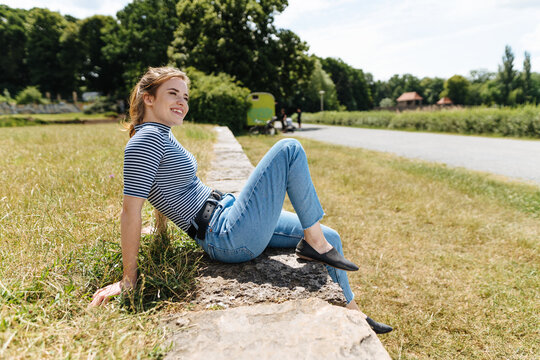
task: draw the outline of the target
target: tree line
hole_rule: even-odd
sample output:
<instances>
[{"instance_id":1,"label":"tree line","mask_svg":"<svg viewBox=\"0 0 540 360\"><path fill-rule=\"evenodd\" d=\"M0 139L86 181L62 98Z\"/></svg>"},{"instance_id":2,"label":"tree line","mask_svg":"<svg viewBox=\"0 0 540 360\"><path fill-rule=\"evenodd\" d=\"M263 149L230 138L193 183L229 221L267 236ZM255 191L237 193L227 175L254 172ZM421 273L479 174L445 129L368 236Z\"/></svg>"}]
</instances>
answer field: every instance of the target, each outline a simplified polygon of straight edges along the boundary
<instances>
[{"instance_id":1,"label":"tree line","mask_svg":"<svg viewBox=\"0 0 540 360\"><path fill-rule=\"evenodd\" d=\"M496 105L513 106L521 104L540 104L540 73L531 72L531 61L529 53L525 51L522 72L516 68L514 55L510 46L506 45L497 73L482 69L470 71L469 76L455 75L447 79L426 77L421 79L409 74L392 76L388 81L370 81L371 89L376 103L380 103L386 100L394 100L405 91L415 91L422 96L425 104L434 104L442 97L449 97L454 104L467 105Z\"/></svg>"},{"instance_id":2,"label":"tree line","mask_svg":"<svg viewBox=\"0 0 540 360\"><path fill-rule=\"evenodd\" d=\"M42 8L23 10L0 5L0 45L4 52L0 60L0 86L5 99L33 85L53 98L70 99L73 92L96 91L113 99L127 99L129 90L148 66L174 65L182 69L193 69L201 79L201 73L211 75L251 91L264 91L272 93L281 107L290 109L300 107L305 111L317 111L320 107L320 90L324 90L324 108L330 110L368 110L381 105L390 105L402 92L416 91L423 97L425 104L434 104L443 96L448 96L457 104L475 105L486 104L514 105L524 103L538 103L540 99L540 74L531 72L530 54L526 53L522 71L515 69L513 51L507 46L498 72L475 70L467 77L456 75L448 79L426 77L421 79L409 74L392 76L388 81L375 80L371 74L355 68L337 58L321 58L308 54L308 44L292 31L274 26L274 17L288 6L287 0L134 0L117 13L116 17L96 15L81 20Z\"/></svg>"}]
</instances>

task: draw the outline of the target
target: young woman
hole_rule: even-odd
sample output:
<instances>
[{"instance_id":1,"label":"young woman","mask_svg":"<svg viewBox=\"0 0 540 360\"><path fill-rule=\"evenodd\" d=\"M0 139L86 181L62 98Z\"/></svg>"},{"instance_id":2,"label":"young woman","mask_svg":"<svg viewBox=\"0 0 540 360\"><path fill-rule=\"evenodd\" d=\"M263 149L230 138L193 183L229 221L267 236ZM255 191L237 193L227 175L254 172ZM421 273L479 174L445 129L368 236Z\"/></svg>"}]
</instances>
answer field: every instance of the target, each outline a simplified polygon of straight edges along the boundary
<instances>
[{"instance_id":1,"label":"young woman","mask_svg":"<svg viewBox=\"0 0 540 360\"><path fill-rule=\"evenodd\" d=\"M311 180L305 152L299 142L293 139L281 140L273 146L256 167L238 198L230 194L222 194L204 185L196 175L197 165L195 158L173 137L170 127L181 124L189 109L188 78L184 73L173 67L150 68L133 89L130 99L130 139L126 147L124 156L124 195L121 219L121 240L124 276L122 280L97 290L90 305L97 306L107 303L110 298L134 287L137 281L137 258L141 234L141 209L146 198L158 210L186 232L215 260L232 263L248 261L260 255L266 247L296 247L296 254L301 258L326 264L331 278L341 286L350 309L358 310L345 270L352 271L358 270L357 266L343 257L341 241L337 232L319 223L324 214ZM369 324L378 333L390 332L392 328L366 317ZM283 201L287 193L297 214L282 211Z\"/></svg>"}]
</instances>

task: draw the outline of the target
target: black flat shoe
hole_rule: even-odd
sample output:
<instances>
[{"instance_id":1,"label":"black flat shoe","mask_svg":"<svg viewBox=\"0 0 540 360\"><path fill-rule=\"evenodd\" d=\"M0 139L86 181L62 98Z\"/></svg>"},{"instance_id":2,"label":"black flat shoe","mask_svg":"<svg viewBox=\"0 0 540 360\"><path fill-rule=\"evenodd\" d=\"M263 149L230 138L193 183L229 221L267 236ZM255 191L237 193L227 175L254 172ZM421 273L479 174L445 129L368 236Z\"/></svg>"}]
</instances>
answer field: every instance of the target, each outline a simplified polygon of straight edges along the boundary
<instances>
[{"instance_id":1,"label":"black flat shoe","mask_svg":"<svg viewBox=\"0 0 540 360\"><path fill-rule=\"evenodd\" d=\"M323 263L323 264L339 269L347 271L356 271L360 268L350 261L346 259L334 248L324 254L320 254L314 249L303 239L298 243L295 251L296 255L301 259Z\"/></svg>"},{"instance_id":2,"label":"black flat shoe","mask_svg":"<svg viewBox=\"0 0 540 360\"><path fill-rule=\"evenodd\" d=\"M370 326L375 333L378 334L382 334L390 332L394 329L388 325L381 323L375 321L369 317L368 318L367 316L366 321Z\"/></svg>"}]
</instances>

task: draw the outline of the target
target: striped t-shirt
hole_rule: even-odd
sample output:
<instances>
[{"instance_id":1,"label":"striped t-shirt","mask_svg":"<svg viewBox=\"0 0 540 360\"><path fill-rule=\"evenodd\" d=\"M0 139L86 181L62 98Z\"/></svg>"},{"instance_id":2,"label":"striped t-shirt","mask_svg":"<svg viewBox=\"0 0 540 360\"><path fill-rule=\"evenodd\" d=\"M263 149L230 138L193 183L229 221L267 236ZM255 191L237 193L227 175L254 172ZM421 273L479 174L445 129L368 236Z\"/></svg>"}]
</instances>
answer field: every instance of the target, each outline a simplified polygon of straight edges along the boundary
<instances>
[{"instance_id":1,"label":"striped t-shirt","mask_svg":"<svg viewBox=\"0 0 540 360\"><path fill-rule=\"evenodd\" d=\"M186 232L196 214L208 198L212 190L201 182L196 175L197 167L196 159L178 142L172 133L170 127L159 123L147 122L135 126L136 134L129 140L124 153L124 195L147 199L158 210Z\"/></svg>"}]
</instances>

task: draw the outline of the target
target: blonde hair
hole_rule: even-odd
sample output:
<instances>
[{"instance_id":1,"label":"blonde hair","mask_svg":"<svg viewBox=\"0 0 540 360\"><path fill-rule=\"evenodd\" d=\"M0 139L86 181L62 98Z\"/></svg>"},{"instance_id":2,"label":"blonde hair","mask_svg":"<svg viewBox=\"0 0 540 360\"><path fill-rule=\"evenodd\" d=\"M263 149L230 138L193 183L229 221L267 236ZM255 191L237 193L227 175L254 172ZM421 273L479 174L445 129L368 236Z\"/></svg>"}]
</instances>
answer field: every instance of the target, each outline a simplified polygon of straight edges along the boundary
<instances>
[{"instance_id":1,"label":"blonde hair","mask_svg":"<svg viewBox=\"0 0 540 360\"><path fill-rule=\"evenodd\" d=\"M162 84L172 78L180 78L189 86L190 81L187 75L178 69L173 67L149 67L146 73L145 73L134 87L131 92L129 103L129 120L123 125L128 129L130 138L136 133L134 127L142 123L145 115L145 109L143 97L144 94L155 96L158 88Z\"/></svg>"}]
</instances>

